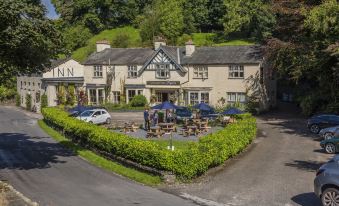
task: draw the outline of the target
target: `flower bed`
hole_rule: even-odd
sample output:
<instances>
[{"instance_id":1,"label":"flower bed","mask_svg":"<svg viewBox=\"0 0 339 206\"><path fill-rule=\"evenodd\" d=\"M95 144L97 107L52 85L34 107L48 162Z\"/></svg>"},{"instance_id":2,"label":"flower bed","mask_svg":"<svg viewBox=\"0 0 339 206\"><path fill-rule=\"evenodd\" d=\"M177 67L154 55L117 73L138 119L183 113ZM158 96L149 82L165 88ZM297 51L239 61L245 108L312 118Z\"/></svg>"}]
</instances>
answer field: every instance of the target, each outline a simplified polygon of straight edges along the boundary
<instances>
[{"instance_id":1,"label":"flower bed","mask_svg":"<svg viewBox=\"0 0 339 206\"><path fill-rule=\"evenodd\" d=\"M56 108L44 108L42 112L46 123L65 133L68 137L87 145L97 150L108 152L113 154L136 162L142 165L148 166L160 170L173 172L176 176L182 179L191 179L206 172L211 167L222 164L224 161L240 152L255 138L256 132L256 125L255 118L248 114L238 116L238 121L228 126L224 129L200 138L199 142L191 144L188 149L171 151L165 149L153 142L133 138L126 135L110 131L102 127L81 121L71 117L65 112Z\"/></svg>"}]
</instances>

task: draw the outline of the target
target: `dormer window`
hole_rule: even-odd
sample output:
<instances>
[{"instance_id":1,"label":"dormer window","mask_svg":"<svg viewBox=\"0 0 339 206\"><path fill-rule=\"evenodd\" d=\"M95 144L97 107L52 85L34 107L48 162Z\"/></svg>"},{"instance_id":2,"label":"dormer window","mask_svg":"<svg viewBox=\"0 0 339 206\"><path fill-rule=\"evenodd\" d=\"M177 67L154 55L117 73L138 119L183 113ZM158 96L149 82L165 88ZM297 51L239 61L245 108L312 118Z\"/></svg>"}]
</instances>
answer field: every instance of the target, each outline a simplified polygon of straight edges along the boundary
<instances>
[{"instance_id":1,"label":"dormer window","mask_svg":"<svg viewBox=\"0 0 339 206\"><path fill-rule=\"evenodd\" d=\"M170 78L170 64L156 64L156 78L165 79Z\"/></svg>"},{"instance_id":2,"label":"dormer window","mask_svg":"<svg viewBox=\"0 0 339 206\"><path fill-rule=\"evenodd\" d=\"M131 66L128 66L128 78L137 78L137 66L135 65Z\"/></svg>"}]
</instances>

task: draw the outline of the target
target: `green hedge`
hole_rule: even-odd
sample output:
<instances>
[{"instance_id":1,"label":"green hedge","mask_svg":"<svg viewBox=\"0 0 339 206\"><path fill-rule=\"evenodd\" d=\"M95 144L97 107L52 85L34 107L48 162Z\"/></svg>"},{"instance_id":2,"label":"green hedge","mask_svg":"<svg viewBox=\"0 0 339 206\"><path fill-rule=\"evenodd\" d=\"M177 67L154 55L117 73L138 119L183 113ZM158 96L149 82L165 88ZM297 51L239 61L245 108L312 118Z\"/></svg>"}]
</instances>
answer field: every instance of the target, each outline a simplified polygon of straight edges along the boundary
<instances>
[{"instance_id":1,"label":"green hedge","mask_svg":"<svg viewBox=\"0 0 339 206\"><path fill-rule=\"evenodd\" d=\"M200 138L199 142L190 144L190 149L170 151L163 148L153 142L134 138L123 134L112 132L104 128L69 117L67 113L55 108L44 108L42 112L45 121L50 125L62 131L67 135L75 139L96 149L114 154L139 163L143 165L152 167L161 170L170 171L176 174L180 179L190 179L204 173L211 167L222 164L224 161L240 152L252 141L256 134L256 123L254 118L248 114L240 116L237 122L230 125L224 129L212 134Z\"/></svg>"}]
</instances>

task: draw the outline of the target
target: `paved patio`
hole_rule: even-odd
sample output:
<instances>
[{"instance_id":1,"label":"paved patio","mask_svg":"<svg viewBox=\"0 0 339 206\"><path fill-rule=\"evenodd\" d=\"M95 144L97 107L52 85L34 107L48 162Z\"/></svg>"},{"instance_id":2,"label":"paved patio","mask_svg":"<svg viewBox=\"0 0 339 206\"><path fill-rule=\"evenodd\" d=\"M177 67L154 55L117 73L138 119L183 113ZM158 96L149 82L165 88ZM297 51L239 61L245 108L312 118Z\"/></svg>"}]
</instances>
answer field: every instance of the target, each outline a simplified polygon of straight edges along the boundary
<instances>
[{"instance_id":1,"label":"paved patio","mask_svg":"<svg viewBox=\"0 0 339 206\"><path fill-rule=\"evenodd\" d=\"M189 136L184 136L180 134L180 129L183 127L178 127L178 132L174 132L172 138L174 139L172 140L187 141L198 141L199 138L208 134L218 131L222 129L223 128L218 126L216 127L212 127L208 132L204 132L196 136L193 135ZM136 138L145 139L158 139L156 138L146 138L147 131L146 131L142 129L139 129L135 132L131 132L125 133L128 135ZM169 134L165 134L159 139L170 139L170 135ZM123 133L120 129L118 130L113 130L116 132Z\"/></svg>"}]
</instances>

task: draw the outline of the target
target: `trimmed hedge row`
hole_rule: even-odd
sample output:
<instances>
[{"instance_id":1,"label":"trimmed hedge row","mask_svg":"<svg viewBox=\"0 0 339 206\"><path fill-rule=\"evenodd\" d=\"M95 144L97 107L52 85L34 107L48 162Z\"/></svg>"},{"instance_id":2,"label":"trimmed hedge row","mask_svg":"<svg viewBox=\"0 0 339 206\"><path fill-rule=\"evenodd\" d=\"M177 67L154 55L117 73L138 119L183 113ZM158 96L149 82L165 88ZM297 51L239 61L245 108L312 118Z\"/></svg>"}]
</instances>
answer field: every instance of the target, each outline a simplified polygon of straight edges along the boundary
<instances>
[{"instance_id":1,"label":"trimmed hedge row","mask_svg":"<svg viewBox=\"0 0 339 206\"><path fill-rule=\"evenodd\" d=\"M98 150L109 152L116 155L136 162L143 165L166 171L171 171L178 177L182 179L190 179L204 173L211 167L222 164L224 161L240 152L252 141L256 134L256 125L255 118L248 114L239 116L238 122L234 123L219 131L200 138L199 142L190 144L189 149L171 151L161 147L154 142L138 139L122 134L110 131L102 127L87 123L68 116L66 112L56 108L43 108L42 113L44 117L44 121L50 125L63 131L66 135L71 137Z\"/></svg>"}]
</instances>

